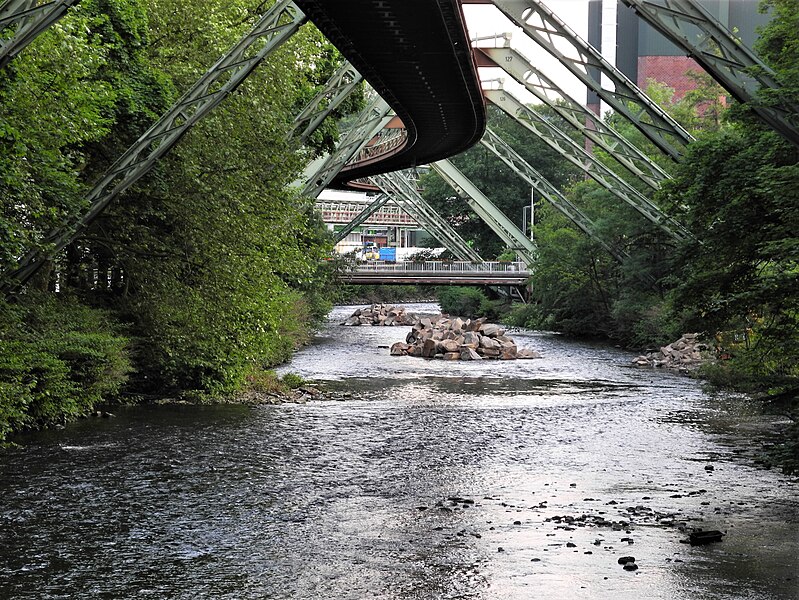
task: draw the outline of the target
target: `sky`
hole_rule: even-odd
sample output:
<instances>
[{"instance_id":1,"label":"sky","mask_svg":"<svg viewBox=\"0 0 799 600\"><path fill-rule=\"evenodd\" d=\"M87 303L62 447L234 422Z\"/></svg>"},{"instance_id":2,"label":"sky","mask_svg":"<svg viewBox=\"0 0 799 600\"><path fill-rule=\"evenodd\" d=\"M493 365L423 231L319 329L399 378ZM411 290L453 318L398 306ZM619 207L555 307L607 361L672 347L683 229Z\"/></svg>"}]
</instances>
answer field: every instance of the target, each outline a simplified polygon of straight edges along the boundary
<instances>
[{"instance_id":1,"label":"sky","mask_svg":"<svg viewBox=\"0 0 799 600\"><path fill-rule=\"evenodd\" d=\"M511 46L529 59L532 64L538 68L577 101L584 104L586 100L586 87L545 50L529 38L493 5L483 5L467 4L463 8L470 37L482 37L511 32ZM588 0L546 0L544 4L582 38L587 41ZM494 69L480 68L481 80L505 77L505 88L525 102L538 102L538 100L513 81L505 72L498 68ZM605 0L603 10L609 10L615 22L615 0ZM604 44L605 47L615 48L615 30L612 26L602 33L608 43L607 35L613 33L614 38L610 44ZM492 45L491 41L478 41L476 45L485 46Z\"/></svg>"},{"instance_id":2,"label":"sky","mask_svg":"<svg viewBox=\"0 0 799 600\"><path fill-rule=\"evenodd\" d=\"M585 104L587 91L584 85L554 58L529 38L493 5L482 5L468 4L463 6L466 22L470 37L484 37L511 32L511 47L520 52L567 93L580 103ZM587 41L588 0L547 0L544 4L582 38ZM480 68L481 81L501 77L505 79L504 87L523 102L539 103L539 100L514 81L500 68ZM616 0L603 0L603 11L610 11L605 13L603 21L611 24L603 32L603 48L615 48L615 12ZM359 194L352 192L325 190L322 197L329 200L345 200ZM480 41L477 45L491 45L491 41ZM613 63L614 56L604 56Z\"/></svg>"}]
</instances>

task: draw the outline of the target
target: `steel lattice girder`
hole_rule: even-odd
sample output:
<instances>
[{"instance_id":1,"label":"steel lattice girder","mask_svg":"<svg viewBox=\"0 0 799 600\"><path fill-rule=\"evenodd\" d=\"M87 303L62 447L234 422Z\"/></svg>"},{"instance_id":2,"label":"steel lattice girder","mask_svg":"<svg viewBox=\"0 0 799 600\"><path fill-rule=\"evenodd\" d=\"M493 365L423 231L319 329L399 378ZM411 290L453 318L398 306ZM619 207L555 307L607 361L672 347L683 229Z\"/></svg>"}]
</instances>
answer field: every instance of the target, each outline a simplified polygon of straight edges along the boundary
<instances>
[{"instance_id":1,"label":"steel lattice girder","mask_svg":"<svg viewBox=\"0 0 799 600\"><path fill-rule=\"evenodd\" d=\"M758 98L758 90L763 89L779 90L780 86L777 82L774 72L754 53L694 0L622 0L643 19L694 58L710 75L739 101L748 102L756 113L776 131L795 145L799 146L799 105L777 106L765 106L762 98Z\"/></svg>"},{"instance_id":2,"label":"steel lattice girder","mask_svg":"<svg viewBox=\"0 0 799 600\"><path fill-rule=\"evenodd\" d=\"M157 161L169 151L193 125L205 116L239 86L268 55L293 35L305 21L305 16L291 0L280 0L259 19L258 23L203 75L193 87L186 93L117 160L87 195L89 209L85 214L49 235L45 242L49 247L49 253L37 250L26 255L15 269L5 273L0 288L7 294L28 280L49 257L53 256L77 237L109 204L113 199L147 173Z\"/></svg>"},{"instance_id":3,"label":"steel lattice girder","mask_svg":"<svg viewBox=\"0 0 799 600\"><path fill-rule=\"evenodd\" d=\"M9 0L0 7L0 33L9 28L16 26L14 33L6 39L0 39L0 70L5 66L41 33L64 16L68 9L79 2L79 0L58 0L40 3L36 0Z\"/></svg>"},{"instance_id":4,"label":"steel lattice girder","mask_svg":"<svg viewBox=\"0 0 799 600\"><path fill-rule=\"evenodd\" d=\"M432 233L450 250L461 260L477 262L483 262L483 260L451 226L448 222L439 215L421 196L411 178L401 172L393 172L371 176L370 180L385 193L389 194L398 205Z\"/></svg>"},{"instance_id":5,"label":"steel lattice girder","mask_svg":"<svg viewBox=\"0 0 799 600\"><path fill-rule=\"evenodd\" d=\"M657 226L675 240L683 240L690 237L690 233L681 225L664 213L652 202L591 154L587 152L567 135L530 107L526 106L506 90L484 90L484 94L487 99L507 113L510 117L540 138L550 147L575 166L581 169L609 192L629 205L645 218Z\"/></svg>"},{"instance_id":6,"label":"steel lattice girder","mask_svg":"<svg viewBox=\"0 0 799 600\"><path fill-rule=\"evenodd\" d=\"M364 146L388 124L391 119L389 105L376 93L374 98L359 115L354 125L350 127L340 140L334 152L323 159L313 162L306 168L305 179L302 191L303 195L316 198L353 157L357 155Z\"/></svg>"},{"instance_id":7,"label":"steel lattice girder","mask_svg":"<svg viewBox=\"0 0 799 600\"><path fill-rule=\"evenodd\" d=\"M477 52L485 56L502 69L586 137L599 146L626 168L652 188L659 189L661 180L671 178L665 171L622 135L617 132L586 107L573 99L543 73L531 64L530 60L514 49L506 46L493 48L484 47L474 48Z\"/></svg>"},{"instance_id":8,"label":"steel lattice girder","mask_svg":"<svg viewBox=\"0 0 799 600\"><path fill-rule=\"evenodd\" d=\"M310 136L321 124L355 89L363 79L362 75L347 61L334 73L324 86L296 118L288 135L290 137L296 137L300 144L304 144Z\"/></svg>"},{"instance_id":9,"label":"steel lattice girder","mask_svg":"<svg viewBox=\"0 0 799 600\"><path fill-rule=\"evenodd\" d=\"M334 242L339 243L357 227L361 225L373 214L385 205L390 199L389 194L381 193L354 218L341 230L334 236Z\"/></svg>"},{"instance_id":10,"label":"steel lattice girder","mask_svg":"<svg viewBox=\"0 0 799 600\"><path fill-rule=\"evenodd\" d=\"M480 143L492 152L526 182L533 187L555 208L575 224L582 231L607 251L614 258L621 264L630 257L624 250L617 249L600 237L596 232L596 224L569 200L564 196L547 180L495 133L488 127Z\"/></svg>"},{"instance_id":11,"label":"steel lattice girder","mask_svg":"<svg viewBox=\"0 0 799 600\"><path fill-rule=\"evenodd\" d=\"M537 249L533 241L526 237L510 219L500 210L447 158L430 165L469 205L503 242L510 248L517 252L528 266L531 267L536 263Z\"/></svg>"},{"instance_id":12,"label":"steel lattice girder","mask_svg":"<svg viewBox=\"0 0 799 600\"><path fill-rule=\"evenodd\" d=\"M628 119L659 148L673 159L679 161L682 155L682 146L695 139L620 71L602 57L598 51L582 39L546 7L537 0L492 0L495 5L530 37L556 58L581 81L592 90L615 111ZM613 83L614 91L603 88L596 73L602 73Z\"/></svg>"}]
</instances>

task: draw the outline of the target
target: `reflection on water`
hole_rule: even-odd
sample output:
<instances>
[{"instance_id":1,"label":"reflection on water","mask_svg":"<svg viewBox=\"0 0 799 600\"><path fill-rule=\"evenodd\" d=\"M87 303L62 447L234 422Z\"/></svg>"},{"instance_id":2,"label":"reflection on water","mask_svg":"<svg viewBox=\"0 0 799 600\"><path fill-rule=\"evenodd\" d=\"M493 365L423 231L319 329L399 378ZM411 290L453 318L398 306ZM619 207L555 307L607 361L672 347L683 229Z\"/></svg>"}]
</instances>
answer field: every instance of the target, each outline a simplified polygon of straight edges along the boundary
<instances>
[{"instance_id":1,"label":"reflection on water","mask_svg":"<svg viewBox=\"0 0 799 600\"><path fill-rule=\"evenodd\" d=\"M83 421L66 429L21 437L22 447L0 454L0 598L426 598L759 599L797 598L799 513L794 483L772 472L753 469L739 454L752 432L768 423L744 399L711 399L691 379L627 367L631 355L612 348L574 343L555 335L515 332L516 340L545 354L540 361L453 363L390 356L384 346L404 337L407 328L347 328L335 326L351 309L338 309L316 345L303 350L287 368L352 393L348 401L260 407L150 407L118 411L116 419ZM693 547L682 544L681 524L728 532L722 544ZM622 555L634 555L640 570L627 573L617 562Z\"/></svg>"}]
</instances>

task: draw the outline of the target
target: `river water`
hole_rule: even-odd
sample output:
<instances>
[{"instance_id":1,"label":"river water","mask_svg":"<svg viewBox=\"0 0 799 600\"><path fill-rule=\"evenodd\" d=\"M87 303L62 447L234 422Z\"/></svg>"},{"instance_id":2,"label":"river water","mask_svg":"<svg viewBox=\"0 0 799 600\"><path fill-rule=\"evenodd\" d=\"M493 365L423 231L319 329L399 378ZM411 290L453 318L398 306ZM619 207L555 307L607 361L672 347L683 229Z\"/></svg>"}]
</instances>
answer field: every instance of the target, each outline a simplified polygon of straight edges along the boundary
<instances>
[{"instance_id":1,"label":"river water","mask_svg":"<svg viewBox=\"0 0 799 600\"><path fill-rule=\"evenodd\" d=\"M155 406L116 410L116 418L85 420L62 429L17 437L20 447L0 452L0 598L197 598L572 599L723 599L770 600L799 598L799 504L796 479L754 466L755 439L771 430L779 417L762 415L746 398L705 395L697 382L678 375L629 367L632 354L606 346L572 342L554 334L511 331L518 344L542 352L542 360L448 362L389 356L386 346L405 337L407 328L339 327L355 307L337 307L315 341L282 369L321 381L340 399L273 406ZM725 531L723 542L700 546L687 545L687 527ZM626 572L617 559L632 555L639 569Z\"/></svg>"}]
</instances>

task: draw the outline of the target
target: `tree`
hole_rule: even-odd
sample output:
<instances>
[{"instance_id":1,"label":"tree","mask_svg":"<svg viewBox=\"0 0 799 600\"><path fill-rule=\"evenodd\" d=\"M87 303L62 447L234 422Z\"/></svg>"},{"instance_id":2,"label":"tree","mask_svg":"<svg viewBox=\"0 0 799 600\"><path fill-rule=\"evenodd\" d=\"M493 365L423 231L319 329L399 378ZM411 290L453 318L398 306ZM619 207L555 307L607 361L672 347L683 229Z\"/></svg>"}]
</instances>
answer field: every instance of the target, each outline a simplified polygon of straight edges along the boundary
<instances>
[{"instance_id":1,"label":"tree","mask_svg":"<svg viewBox=\"0 0 799 600\"><path fill-rule=\"evenodd\" d=\"M708 134L690 146L684 162L675 172L675 180L664 188L667 199L686 208L685 218L701 242L690 244L683 250L680 263L680 279L673 296L675 305L684 312L688 325L708 332L733 331L737 339L735 367L741 373L761 382L795 381L799 359L799 244L796 234L799 218L799 151L753 117L751 107L743 105L732 111L732 126ZM773 20L763 28L757 48L760 54L776 70L778 81L785 83L781 91L765 90L755 102L772 103L797 102L799 87L799 6L794 0L773 0L764 4L773 9Z\"/></svg>"},{"instance_id":2,"label":"tree","mask_svg":"<svg viewBox=\"0 0 799 600\"><path fill-rule=\"evenodd\" d=\"M477 145L451 160L507 217L521 228L523 208L530 205L531 189L519 176L481 145ZM486 258L496 257L504 251L504 244L450 187L435 174L430 174L422 178L425 199L447 219L464 238L473 242L475 248ZM489 126L495 131L534 167L556 186L562 186L576 177L575 169L550 149L547 145L496 108L489 107ZM550 109L536 107L541 112L557 122L560 118Z\"/></svg>"}]
</instances>

